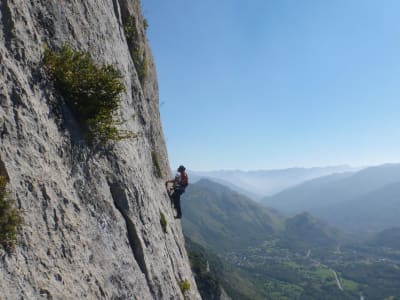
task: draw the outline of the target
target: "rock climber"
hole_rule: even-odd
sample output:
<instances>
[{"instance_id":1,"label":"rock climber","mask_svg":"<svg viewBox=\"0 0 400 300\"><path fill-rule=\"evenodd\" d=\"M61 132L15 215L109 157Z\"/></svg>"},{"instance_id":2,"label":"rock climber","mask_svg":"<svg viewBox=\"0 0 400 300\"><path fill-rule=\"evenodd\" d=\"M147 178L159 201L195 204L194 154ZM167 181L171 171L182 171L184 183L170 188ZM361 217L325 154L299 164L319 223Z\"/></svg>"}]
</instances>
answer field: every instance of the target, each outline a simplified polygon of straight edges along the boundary
<instances>
[{"instance_id":1,"label":"rock climber","mask_svg":"<svg viewBox=\"0 0 400 300\"><path fill-rule=\"evenodd\" d=\"M181 194L182 195L185 191L185 190L188 185L188 176L186 172L185 173L186 168L182 165L180 165L177 170L177 172L174 179L169 180L164 184L168 185L168 183L173 183L173 193L171 196L174 206L177 211L177 216L174 218L180 219L182 216L180 201Z\"/></svg>"}]
</instances>

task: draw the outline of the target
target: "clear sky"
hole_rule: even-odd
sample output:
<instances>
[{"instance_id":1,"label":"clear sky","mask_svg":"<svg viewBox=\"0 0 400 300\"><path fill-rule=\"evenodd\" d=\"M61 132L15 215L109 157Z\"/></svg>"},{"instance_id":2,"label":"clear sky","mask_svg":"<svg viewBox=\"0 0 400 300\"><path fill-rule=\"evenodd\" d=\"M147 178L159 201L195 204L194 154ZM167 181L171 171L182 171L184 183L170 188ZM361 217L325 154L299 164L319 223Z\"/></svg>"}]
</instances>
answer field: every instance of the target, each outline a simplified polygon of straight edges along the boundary
<instances>
[{"instance_id":1,"label":"clear sky","mask_svg":"<svg viewBox=\"0 0 400 300\"><path fill-rule=\"evenodd\" d=\"M343 164L361 166L400 161L400 1L396 0L240 0L142 0L143 12L149 23L148 36L156 63L160 90L161 116L172 168L181 163L194 170L239 169L268 169L298 166L321 166Z\"/></svg>"}]
</instances>

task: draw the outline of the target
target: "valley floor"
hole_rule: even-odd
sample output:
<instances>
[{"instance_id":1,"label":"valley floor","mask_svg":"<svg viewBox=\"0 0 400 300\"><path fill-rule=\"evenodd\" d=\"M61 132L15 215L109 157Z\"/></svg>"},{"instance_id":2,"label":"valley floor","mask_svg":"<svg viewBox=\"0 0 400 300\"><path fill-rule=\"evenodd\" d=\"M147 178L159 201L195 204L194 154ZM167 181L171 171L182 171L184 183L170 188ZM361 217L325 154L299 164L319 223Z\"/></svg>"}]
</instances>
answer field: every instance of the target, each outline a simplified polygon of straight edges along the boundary
<instances>
[{"instance_id":1,"label":"valley floor","mask_svg":"<svg viewBox=\"0 0 400 300\"><path fill-rule=\"evenodd\" d=\"M280 248L278 241L269 241L260 246L237 252L231 252L220 257L227 264L235 267L238 273L250 281L260 292L260 298L269 299L381 299L397 299L392 297L400 295L400 288L398 284L400 276L400 251L385 249L376 250L365 247L342 247L341 251L326 249L305 249L304 253L291 249Z\"/></svg>"}]
</instances>

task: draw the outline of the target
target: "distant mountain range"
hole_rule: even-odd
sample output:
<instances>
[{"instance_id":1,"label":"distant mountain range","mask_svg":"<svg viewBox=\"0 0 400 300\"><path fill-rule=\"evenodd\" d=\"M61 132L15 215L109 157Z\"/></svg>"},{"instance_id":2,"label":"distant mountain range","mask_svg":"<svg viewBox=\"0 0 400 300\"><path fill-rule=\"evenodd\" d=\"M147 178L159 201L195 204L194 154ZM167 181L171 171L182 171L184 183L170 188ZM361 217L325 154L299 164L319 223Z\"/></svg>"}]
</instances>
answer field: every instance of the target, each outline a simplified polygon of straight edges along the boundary
<instances>
[{"instance_id":1,"label":"distant mountain range","mask_svg":"<svg viewBox=\"0 0 400 300\"><path fill-rule=\"evenodd\" d=\"M350 172L355 172L361 168L355 168L345 165L340 165L340 166L305 168L293 168L273 170L244 171L238 170L205 171L201 172L195 171L190 171L191 179L194 183L195 182L203 178L209 179L227 186L234 190L255 200L258 200L265 196L273 195L283 190L313 179L320 177L337 173Z\"/></svg>"},{"instance_id":2,"label":"distant mountain range","mask_svg":"<svg viewBox=\"0 0 400 300\"><path fill-rule=\"evenodd\" d=\"M391 227L400 226L400 164L389 164L376 167L370 167L354 173L335 174L315 179L283 191L273 196L264 198L261 202L266 206L274 208L287 214L292 215L305 211L347 232L357 233L362 232L376 232Z\"/></svg>"},{"instance_id":3,"label":"distant mountain range","mask_svg":"<svg viewBox=\"0 0 400 300\"><path fill-rule=\"evenodd\" d=\"M182 202L184 216L183 221L184 233L194 241L208 248L223 250L241 249L260 244L267 240L279 239L283 243L303 249L307 247L333 247L341 240L341 235L335 230L307 213L303 213L287 219L281 214L274 210L263 206L244 196L222 185L206 179L203 179L189 186Z\"/></svg>"}]
</instances>

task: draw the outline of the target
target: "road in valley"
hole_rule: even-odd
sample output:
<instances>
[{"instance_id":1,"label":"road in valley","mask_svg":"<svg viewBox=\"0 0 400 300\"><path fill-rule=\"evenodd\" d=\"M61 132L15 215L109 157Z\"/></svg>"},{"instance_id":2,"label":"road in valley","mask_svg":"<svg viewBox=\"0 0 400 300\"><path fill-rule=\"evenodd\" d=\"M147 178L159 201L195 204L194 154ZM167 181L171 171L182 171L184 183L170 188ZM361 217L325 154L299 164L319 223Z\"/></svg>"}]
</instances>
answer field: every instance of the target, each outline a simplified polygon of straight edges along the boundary
<instances>
[{"instance_id":1,"label":"road in valley","mask_svg":"<svg viewBox=\"0 0 400 300\"><path fill-rule=\"evenodd\" d=\"M335 272L332 268L331 270L333 273L335 277L338 288L342 291L343 291L343 289L341 285L340 281L337 275L336 270Z\"/></svg>"}]
</instances>

